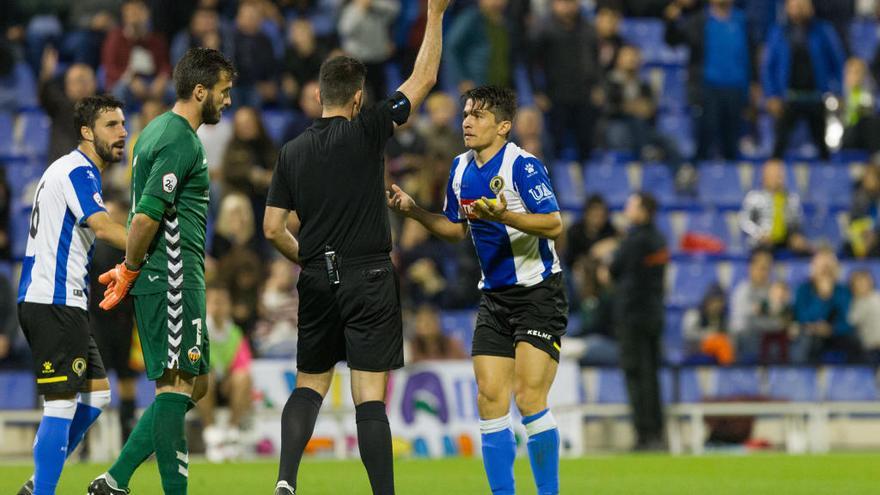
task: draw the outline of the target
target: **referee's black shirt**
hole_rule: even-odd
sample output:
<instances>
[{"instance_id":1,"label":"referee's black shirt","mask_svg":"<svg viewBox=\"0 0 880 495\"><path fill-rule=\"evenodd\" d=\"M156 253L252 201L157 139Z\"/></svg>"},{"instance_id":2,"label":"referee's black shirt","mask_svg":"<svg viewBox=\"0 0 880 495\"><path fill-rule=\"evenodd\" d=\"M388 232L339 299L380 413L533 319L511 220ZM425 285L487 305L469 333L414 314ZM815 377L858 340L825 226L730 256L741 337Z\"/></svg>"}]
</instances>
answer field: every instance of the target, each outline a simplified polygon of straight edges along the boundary
<instances>
[{"instance_id":1,"label":"referee's black shirt","mask_svg":"<svg viewBox=\"0 0 880 495\"><path fill-rule=\"evenodd\" d=\"M384 171L384 152L386 141L393 135L394 123L405 124L410 112L410 103L403 93L397 92L389 98L361 111L351 122L343 117L319 118L301 135L285 144L279 154L267 201L268 206L289 210L295 210L301 222L299 235L301 264L306 264L322 256L327 245L333 248L341 259L389 253L392 248L388 213L385 202Z\"/></svg>"}]
</instances>

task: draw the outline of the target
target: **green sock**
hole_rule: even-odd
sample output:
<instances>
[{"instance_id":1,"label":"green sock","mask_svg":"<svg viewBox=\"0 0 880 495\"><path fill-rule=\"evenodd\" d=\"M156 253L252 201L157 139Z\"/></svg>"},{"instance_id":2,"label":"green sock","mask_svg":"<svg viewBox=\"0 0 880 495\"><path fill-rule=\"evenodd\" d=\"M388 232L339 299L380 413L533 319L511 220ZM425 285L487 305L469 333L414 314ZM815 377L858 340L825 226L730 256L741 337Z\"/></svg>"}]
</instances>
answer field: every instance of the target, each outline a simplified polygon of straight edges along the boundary
<instances>
[{"instance_id":1,"label":"green sock","mask_svg":"<svg viewBox=\"0 0 880 495\"><path fill-rule=\"evenodd\" d=\"M162 418L153 422L153 441L163 488L165 495L186 495L187 491L188 465L188 452L185 434L185 416L190 400L188 396L176 393L162 393L157 396L154 404L156 418Z\"/></svg>"},{"instance_id":2,"label":"green sock","mask_svg":"<svg viewBox=\"0 0 880 495\"><path fill-rule=\"evenodd\" d=\"M154 451L152 431L156 402L147 408L135 426L116 461L108 472L116 482L119 488L127 488L131 478L136 470Z\"/></svg>"}]
</instances>

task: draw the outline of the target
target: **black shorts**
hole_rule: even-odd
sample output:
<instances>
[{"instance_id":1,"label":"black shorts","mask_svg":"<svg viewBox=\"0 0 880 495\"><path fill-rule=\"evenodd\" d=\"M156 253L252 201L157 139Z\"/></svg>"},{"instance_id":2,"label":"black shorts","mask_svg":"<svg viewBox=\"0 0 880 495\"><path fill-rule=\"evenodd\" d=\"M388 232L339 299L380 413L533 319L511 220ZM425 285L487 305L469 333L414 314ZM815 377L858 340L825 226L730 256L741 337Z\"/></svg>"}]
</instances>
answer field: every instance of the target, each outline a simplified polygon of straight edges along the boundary
<instances>
[{"instance_id":1,"label":"black shorts","mask_svg":"<svg viewBox=\"0 0 880 495\"><path fill-rule=\"evenodd\" d=\"M33 356L33 369L36 376L37 389L40 394L52 394L75 393L87 390L87 380L106 378L106 373L96 344L90 333L88 314L85 310L67 306L24 302L19 304L19 320Z\"/></svg>"},{"instance_id":2,"label":"black shorts","mask_svg":"<svg viewBox=\"0 0 880 495\"><path fill-rule=\"evenodd\" d=\"M132 299L129 298L110 311L98 309L90 311L89 315L92 334L107 370L114 370L120 379L136 378L138 372L131 368L130 361L134 327L134 316Z\"/></svg>"},{"instance_id":3,"label":"black shorts","mask_svg":"<svg viewBox=\"0 0 880 495\"><path fill-rule=\"evenodd\" d=\"M515 358L515 345L521 341L527 342L550 355L557 362L561 347L561 338L565 333L567 326L569 305L562 273L556 273L536 285L529 287L514 286L492 291L484 291L480 303L473 340L472 356L485 355Z\"/></svg>"},{"instance_id":4,"label":"black shorts","mask_svg":"<svg viewBox=\"0 0 880 495\"><path fill-rule=\"evenodd\" d=\"M332 368L337 362L345 360L351 369L366 371L386 371L403 367L403 340L398 278L388 255L353 260L339 259L340 283L332 287L322 258L320 263L309 264L301 271L297 287L299 291L297 369L307 373L323 373Z\"/></svg>"}]
</instances>

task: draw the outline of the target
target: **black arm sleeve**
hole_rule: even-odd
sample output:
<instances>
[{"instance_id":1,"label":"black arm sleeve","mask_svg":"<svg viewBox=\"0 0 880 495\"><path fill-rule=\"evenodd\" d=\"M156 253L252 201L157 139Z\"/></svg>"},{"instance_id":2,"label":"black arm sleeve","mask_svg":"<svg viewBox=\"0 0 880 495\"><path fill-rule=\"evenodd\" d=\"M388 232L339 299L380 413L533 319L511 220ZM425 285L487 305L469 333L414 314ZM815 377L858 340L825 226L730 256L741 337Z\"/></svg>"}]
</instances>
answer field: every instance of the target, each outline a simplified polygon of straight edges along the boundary
<instances>
[{"instance_id":1,"label":"black arm sleeve","mask_svg":"<svg viewBox=\"0 0 880 495\"><path fill-rule=\"evenodd\" d=\"M279 153L272 179L267 196L267 206L270 206L292 211L296 209L296 203L293 188L293 175L292 164L289 164L285 157L287 153L287 145L285 145Z\"/></svg>"},{"instance_id":2,"label":"black arm sleeve","mask_svg":"<svg viewBox=\"0 0 880 495\"><path fill-rule=\"evenodd\" d=\"M381 148L384 148L385 143L392 135L394 131L394 124L400 125L404 124L408 120L411 110L411 104L407 97L402 93L398 91L387 99L377 103L371 107L366 109L359 114L358 119L364 127L367 135L371 137L375 137Z\"/></svg>"}]
</instances>

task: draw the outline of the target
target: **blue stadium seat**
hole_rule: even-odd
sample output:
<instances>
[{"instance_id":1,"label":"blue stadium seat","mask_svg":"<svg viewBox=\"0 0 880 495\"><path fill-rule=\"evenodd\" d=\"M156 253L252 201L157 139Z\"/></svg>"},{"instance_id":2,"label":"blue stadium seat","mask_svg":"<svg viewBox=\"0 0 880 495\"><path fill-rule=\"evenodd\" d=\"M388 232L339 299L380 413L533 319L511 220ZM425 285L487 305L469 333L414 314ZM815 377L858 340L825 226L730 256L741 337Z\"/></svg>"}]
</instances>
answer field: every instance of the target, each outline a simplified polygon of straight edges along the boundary
<instances>
[{"instance_id":1,"label":"blue stadium seat","mask_svg":"<svg viewBox=\"0 0 880 495\"><path fill-rule=\"evenodd\" d=\"M806 198L809 202L820 205L848 207L850 202L853 190L853 182L847 166L836 166L825 164L811 165Z\"/></svg>"},{"instance_id":2,"label":"blue stadium seat","mask_svg":"<svg viewBox=\"0 0 880 495\"><path fill-rule=\"evenodd\" d=\"M13 128L14 120L12 114L5 112L0 112L0 156L8 155L12 153L14 144Z\"/></svg>"},{"instance_id":3,"label":"blue stadium seat","mask_svg":"<svg viewBox=\"0 0 880 495\"><path fill-rule=\"evenodd\" d=\"M667 244L672 251L677 251L679 244L679 238L673 226L670 212L660 211L656 215L655 223L657 227L667 240Z\"/></svg>"},{"instance_id":4,"label":"blue stadium seat","mask_svg":"<svg viewBox=\"0 0 880 495\"><path fill-rule=\"evenodd\" d=\"M877 401L880 397L878 393L876 373L875 368L860 366L833 366L827 368L827 389L825 400L832 401Z\"/></svg>"},{"instance_id":5,"label":"blue stadium seat","mask_svg":"<svg viewBox=\"0 0 880 495\"><path fill-rule=\"evenodd\" d=\"M587 195L598 193L602 195L611 207L620 207L624 205L630 193L630 187L627 173L625 167L606 163L588 163L586 168L584 189Z\"/></svg>"},{"instance_id":6,"label":"blue stadium seat","mask_svg":"<svg viewBox=\"0 0 880 495\"><path fill-rule=\"evenodd\" d=\"M730 283L728 290L731 294L735 289L739 283L749 278L748 269L749 271L748 262L746 261L741 261L735 260L730 263L731 270Z\"/></svg>"},{"instance_id":7,"label":"blue stadium seat","mask_svg":"<svg viewBox=\"0 0 880 495\"><path fill-rule=\"evenodd\" d=\"M874 55L876 51L878 40L877 25L876 21L868 19L855 19L850 25L849 30L850 48L855 56L867 61L873 60Z\"/></svg>"},{"instance_id":8,"label":"blue stadium seat","mask_svg":"<svg viewBox=\"0 0 880 495\"><path fill-rule=\"evenodd\" d=\"M0 375L0 410L4 409L13 410L26 410L36 408L37 404L36 383L32 373L25 371L14 371L4 370Z\"/></svg>"},{"instance_id":9,"label":"blue stadium seat","mask_svg":"<svg viewBox=\"0 0 880 495\"><path fill-rule=\"evenodd\" d=\"M819 400L819 394L816 369L811 367L770 367L768 371L768 395L773 399L800 402L810 402Z\"/></svg>"},{"instance_id":10,"label":"blue stadium seat","mask_svg":"<svg viewBox=\"0 0 880 495\"><path fill-rule=\"evenodd\" d=\"M837 216L831 212L806 217L802 226L804 235L813 243L828 244L836 250L840 246L843 236Z\"/></svg>"},{"instance_id":11,"label":"blue stadium seat","mask_svg":"<svg viewBox=\"0 0 880 495\"><path fill-rule=\"evenodd\" d=\"M17 209L11 216L10 227L10 231L12 256L16 258L23 258L26 252L26 246L30 223L30 217L31 209Z\"/></svg>"},{"instance_id":12,"label":"blue stadium seat","mask_svg":"<svg viewBox=\"0 0 880 495\"><path fill-rule=\"evenodd\" d=\"M671 293L667 299L668 303L680 307L691 307L699 304L707 288L718 279L714 263L697 261L675 262L674 278Z\"/></svg>"},{"instance_id":13,"label":"blue stadium seat","mask_svg":"<svg viewBox=\"0 0 880 495\"><path fill-rule=\"evenodd\" d=\"M678 377L678 402L687 403L694 403L701 402L704 396L698 375L699 369L692 367L679 368Z\"/></svg>"},{"instance_id":14,"label":"blue stadium seat","mask_svg":"<svg viewBox=\"0 0 880 495\"><path fill-rule=\"evenodd\" d=\"M666 165L658 163L647 163L642 166L642 172L641 189L652 193L658 201L661 206L667 207L672 206L678 203L679 199L676 194L675 189L674 179L669 169Z\"/></svg>"},{"instance_id":15,"label":"blue stadium seat","mask_svg":"<svg viewBox=\"0 0 880 495\"><path fill-rule=\"evenodd\" d=\"M623 372L619 369L613 368L598 368L597 402L603 404L618 404L627 403L627 395L625 379Z\"/></svg>"},{"instance_id":16,"label":"blue stadium seat","mask_svg":"<svg viewBox=\"0 0 880 495\"><path fill-rule=\"evenodd\" d=\"M809 279L810 271L810 264L809 260L797 259L799 260L791 260L785 263L781 263L779 266L784 271L783 279L789 286L793 295L798 287Z\"/></svg>"},{"instance_id":17,"label":"blue stadium seat","mask_svg":"<svg viewBox=\"0 0 880 495\"><path fill-rule=\"evenodd\" d=\"M668 404L674 402L676 398L675 395L675 377L676 375L674 371L668 367L663 367L660 371L659 378L661 394L661 400L663 404Z\"/></svg>"},{"instance_id":18,"label":"blue stadium seat","mask_svg":"<svg viewBox=\"0 0 880 495\"><path fill-rule=\"evenodd\" d=\"M691 116L686 113L669 112L658 114L657 123L657 130L664 136L670 139L676 144L681 155L687 157L693 156L696 148L693 132L693 124Z\"/></svg>"},{"instance_id":19,"label":"blue stadium seat","mask_svg":"<svg viewBox=\"0 0 880 495\"><path fill-rule=\"evenodd\" d=\"M741 396L759 396L761 391L759 374L757 368L749 367L720 367L715 370L715 387L713 395L717 398L729 398Z\"/></svg>"},{"instance_id":20,"label":"blue stadium seat","mask_svg":"<svg viewBox=\"0 0 880 495\"><path fill-rule=\"evenodd\" d=\"M699 164L698 193L702 202L719 207L737 207L741 206L745 193L742 187L739 173L736 166L718 162L710 163Z\"/></svg>"},{"instance_id":21,"label":"blue stadium seat","mask_svg":"<svg viewBox=\"0 0 880 495\"><path fill-rule=\"evenodd\" d=\"M475 326L476 312L471 310L449 310L441 312L440 316L441 326L444 334L457 338L461 341L465 349L470 349L472 343L474 330Z\"/></svg>"},{"instance_id":22,"label":"blue stadium seat","mask_svg":"<svg viewBox=\"0 0 880 495\"><path fill-rule=\"evenodd\" d=\"M262 113L262 120L267 133L277 146L283 145L284 132L293 119L290 111L284 110L264 110Z\"/></svg>"},{"instance_id":23,"label":"blue stadium seat","mask_svg":"<svg viewBox=\"0 0 880 495\"><path fill-rule=\"evenodd\" d=\"M550 169L552 182L559 204L562 209L581 209L586 198L584 197L583 190L580 186L580 181L573 180L575 172L575 167L580 168L577 164L572 165L568 162L564 162L556 161Z\"/></svg>"},{"instance_id":24,"label":"blue stadium seat","mask_svg":"<svg viewBox=\"0 0 880 495\"><path fill-rule=\"evenodd\" d=\"M684 360L684 338L682 324L684 310L679 308L670 308L665 311L665 323L662 340L662 346L663 360L670 365L678 365Z\"/></svg>"},{"instance_id":25,"label":"blue stadium seat","mask_svg":"<svg viewBox=\"0 0 880 495\"><path fill-rule=\"evenodd\" d=\"M29 156L45 156L49 147L49 141L51 129L51 120L43 111L29 111L20 113L24 128L22 135L22 141L19 145L19 149L25 154Z\"/></svg>"},{"instance_id":26,"label":"blue stadium seat","mask_svg":"<svg viewBox=\"0 0 880 495\"><path fill-rule=\"evenodd\" d=\"M731 252L739 251L740 247L738 241L733 235L724 214L711 209L708 209L701 212L690 212L685 215L685 232L704 234L712 236L725 243L726 251Z\"/></svg>"}]
</instances>

